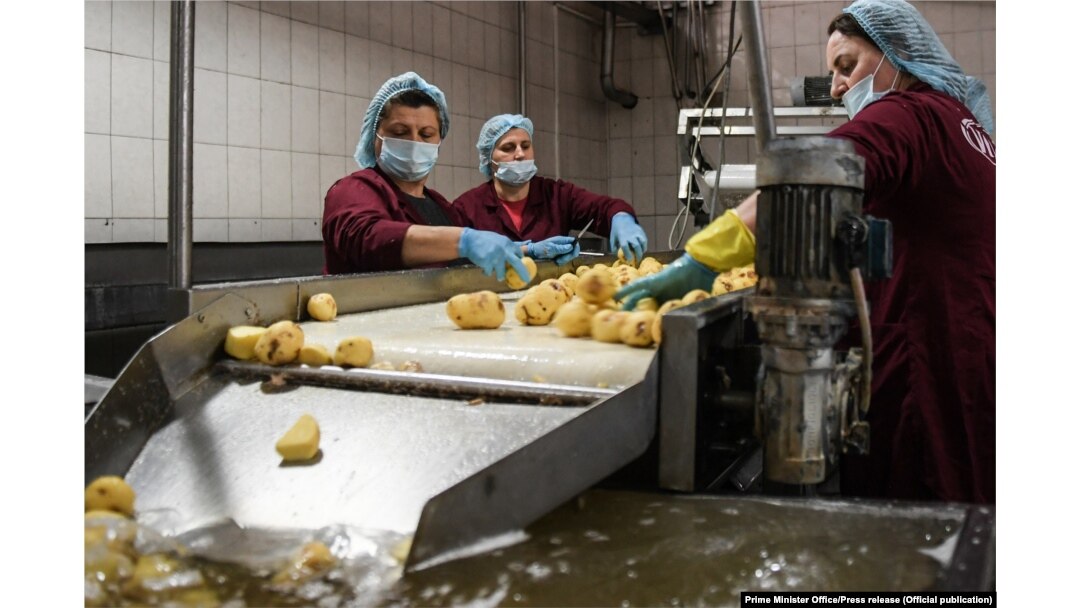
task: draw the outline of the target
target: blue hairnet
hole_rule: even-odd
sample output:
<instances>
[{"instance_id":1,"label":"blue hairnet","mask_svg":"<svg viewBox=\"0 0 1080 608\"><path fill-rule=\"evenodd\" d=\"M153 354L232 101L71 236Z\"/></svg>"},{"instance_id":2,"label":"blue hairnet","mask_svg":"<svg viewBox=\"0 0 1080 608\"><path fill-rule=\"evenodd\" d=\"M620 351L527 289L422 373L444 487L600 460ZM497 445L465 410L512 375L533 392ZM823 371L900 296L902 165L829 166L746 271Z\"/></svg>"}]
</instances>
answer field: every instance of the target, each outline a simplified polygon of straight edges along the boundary
<instances>
[{"instance_id":1,"label":"blue hairnet","mask_svg":"<svg viewBox=\"0 0 1080 608\"><path fill-rule=\"evenodd\" d=\"M429 96L438 106L440 121L440 137L445 138L448 132L450 121L445 96L439 88L428 83L412 71L390 78L381 86L372 99L364 116L361 135L353 157L361 168L370 168L376 165L374 150L375 136L380 115L386 102L395 96L407 90L417 90Z\"/></svg>"},{"instance_id":2,"label":"blue hairnet","mask_svg":"<svg viewBox=\"0 0 1080 608\"><path fill-rule=\"evenodd\" d=\"M946 49L932 28L913 6L902 0L857 0L842 10L853 17L883 52L890 62L898 68L912 74L936 90L947 94L965 104L988 133L993 134L994 126L989 97L983 83L975 78L967 76Z\"/></svg>"},{"instance_id":3,"label":"blue hairnet","mask_svg":"<svg viewBox=\"0 0 1080 608\"><path fill-rule=\"evenodd\" d=\"M513 128L523 128L532 139L534 132L534 128L531 120L521 115L515 114L502 114L491 118L482 126L476 146L479 153L479 171L488 178L492 177L490 165L492 150L503 135Z\"/></svg>"}]
</instances>

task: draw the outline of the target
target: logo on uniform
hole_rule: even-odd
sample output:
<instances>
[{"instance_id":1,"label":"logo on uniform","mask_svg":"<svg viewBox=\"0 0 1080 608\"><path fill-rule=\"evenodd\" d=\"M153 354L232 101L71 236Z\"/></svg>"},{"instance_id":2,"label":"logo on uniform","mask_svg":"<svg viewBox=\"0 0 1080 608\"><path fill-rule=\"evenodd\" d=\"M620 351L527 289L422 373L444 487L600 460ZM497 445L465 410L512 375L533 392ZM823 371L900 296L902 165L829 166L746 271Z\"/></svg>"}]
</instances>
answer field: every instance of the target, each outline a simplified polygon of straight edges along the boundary
<instances>
[{"instance_id":1,"label":"logo on uniform","mask_svg":"<svg viewBox=\"0 0 1080 608\"><path fill-rule=\"evenodd\" d=\"M996 148L994 142L977 121L970 119L963 119L961 123L962 131L966 140L974 149L978 151L985 157L996 167Z\"/></svg>"}]
</instances>

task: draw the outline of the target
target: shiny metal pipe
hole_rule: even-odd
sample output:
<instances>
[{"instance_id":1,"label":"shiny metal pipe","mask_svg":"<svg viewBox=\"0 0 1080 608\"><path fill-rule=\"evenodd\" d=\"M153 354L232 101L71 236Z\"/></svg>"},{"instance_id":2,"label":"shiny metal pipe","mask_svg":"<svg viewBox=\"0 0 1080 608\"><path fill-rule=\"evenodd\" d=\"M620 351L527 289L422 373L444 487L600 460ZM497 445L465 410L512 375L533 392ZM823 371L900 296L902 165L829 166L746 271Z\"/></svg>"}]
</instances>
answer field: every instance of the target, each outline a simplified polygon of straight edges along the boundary
<instances>
[{"instance_id":1,"label":"shiny metal pipe","mask_svg":"<svg viewBox=\"0 0 1080 608\"><path fill-rule=\"evenodd\" d=\"M776 128L770 82L770 71L768 65L764 32L759 0L740 0L738 3L743 30L743 36L747 42L750 96L756 135L757 150L759 154L765 150L770 141L776 138Z\"/></svg>"},{"instance_id":2,"label":"shiny metal pipe","mask_svg":"<svg viewBox=\"0 0 1080 608\"><path fill-rule=\"evenodd\" d=\"M524 0L518 1L518 33L519 43L518 47L519 81L519 113L523 116L527 116L526 106L527 86L526 78L527 74L526 70L527 66L526 61L526 10Z\"/></svg>"},{"instance_id":3,"label":"shiny metal pipe","mask_svg":"<svg viewBox=\"0 0 1080 608\"><path fill-rule=\"evenodd\" d=\"M169 288L185 290L192 287L193 197L193 141L195 6L194 0L176 0L172 5L170 67L169 154L168 187L169 193L168 237Z\"/></svg>"}]
</instances>

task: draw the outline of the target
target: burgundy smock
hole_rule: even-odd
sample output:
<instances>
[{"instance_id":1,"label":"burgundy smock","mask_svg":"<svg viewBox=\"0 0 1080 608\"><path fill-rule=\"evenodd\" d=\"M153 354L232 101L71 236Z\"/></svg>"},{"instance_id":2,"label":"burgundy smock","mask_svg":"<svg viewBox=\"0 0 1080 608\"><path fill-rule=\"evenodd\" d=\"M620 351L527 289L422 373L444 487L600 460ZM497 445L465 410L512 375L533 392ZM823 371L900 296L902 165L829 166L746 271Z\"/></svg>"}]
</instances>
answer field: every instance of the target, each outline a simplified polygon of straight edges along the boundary
<instances>
[{"instance_id":1,"label":"burgundy smock","mask_svg":"<svg viewBox=\"0 0 1080 608\"><path fill-rule=\"evenodd\" d=\"M498 199L492 179L460 195L453 203L468 227L495 232L517 241L540 241L554 236L568 235L570 231L583 229L591 219L596 219L588 231L605 237L610 236L611 218L619 212L626 212L636 217L632 207L624 200L594 193L568 182L539 176L531 178L526 204L523 210L520 230L516 228L508 213Z\"/></svg>"},{"instance_id":2,"label":"burgundy smock","mask_svg":"<svg viewBox=\"0 0 1080 608\"><path fill-rule=\"evenodd\" d=\"M325 264L323 274L336 274L398 270L406 268L402 259L402 249L406 231L413 224L430 225L401 189L380 169L376 167L357 171L340 179L326 193L322 227ZM461 218L447 199L434 190L425 188L424 192L442 209L451 225L461 226ZM430 264L422 267L439 267L447 264Z\"/></svg>"},{"instance_id":3,"label":"burgundy smock","mask_svg":"<svg viewBox=\"0 0 1080 608\"><path fill-rule=\"evenodd\" d=\"M917 87L889 94L864 108L852 121L831 131L830 136L848 139L866 160L864 209L867 214L892 221L894 254L892 278L866 283L874 349L869 455L845 458L842 480L845 492L857 495L920 500L924 499L984 503L995 503L995 230L996 164L994 143L963 103L920 83Z\"/></svg>"}]
</instances>

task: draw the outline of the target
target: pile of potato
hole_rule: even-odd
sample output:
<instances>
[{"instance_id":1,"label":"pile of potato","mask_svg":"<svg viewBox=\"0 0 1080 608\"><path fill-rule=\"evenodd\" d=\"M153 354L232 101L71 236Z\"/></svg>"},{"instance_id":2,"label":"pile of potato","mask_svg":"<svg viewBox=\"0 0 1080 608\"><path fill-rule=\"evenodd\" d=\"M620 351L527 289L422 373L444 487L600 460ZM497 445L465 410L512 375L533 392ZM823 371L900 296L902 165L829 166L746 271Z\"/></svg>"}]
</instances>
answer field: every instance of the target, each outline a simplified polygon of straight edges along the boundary
<instances>
[{"instance_id":1,"label":"pile of potato","mask_svg":"<svg viewBox=\"0 0 1080 608\"><path fill-rule=\"evenodd\" d=\"M188 549L157 535L147 528L141 528L135 521L135 492L120 476L103 476L94 480L85 490L84 555L84 605L89 606L136 606L159 605L182 606L219 606L234 603L237 598L221 597L220 592L232 594L237 592L214 588L220 579L213 573L208 576L189 557ZM327 575L339 561L322 541L311 541L303 545L272 575L260 574L260 581L274 591L289 595L301 584Z\"/></svg>"},{"instance_id":2,"label":"pile of potato","mask_svg":"<svg viewBox=\"0 0 1080 608\"><path fill-rule=\"evenodd\" d=\"M565 273L557 279L547 279L532 287L514 305L514 316L522 325L539 326L553 324L562 335L569 337L587 337L600 341L646 347L661 343L662 337L660 317L671 310L712 297L752 286L758 281L753 265L733 269L717 276L711 291L696 289L679 298L660 304L654 298L646 298L637 303L635 311L622 311L613 297L617 290L635 280L661 271L665 266L653 257L645 257L637 267L625 260L620 252L619 259L610 265L579 266L574 273ZM498 295L491 290L455 295L447 304L447 316L461 329L498 329L505 320L504 306ZM526 286L515 273L511 279L508 272L507 284L516 289ZM535 272L535 263L528 267Z\"/></svg>"}]
</instances>

